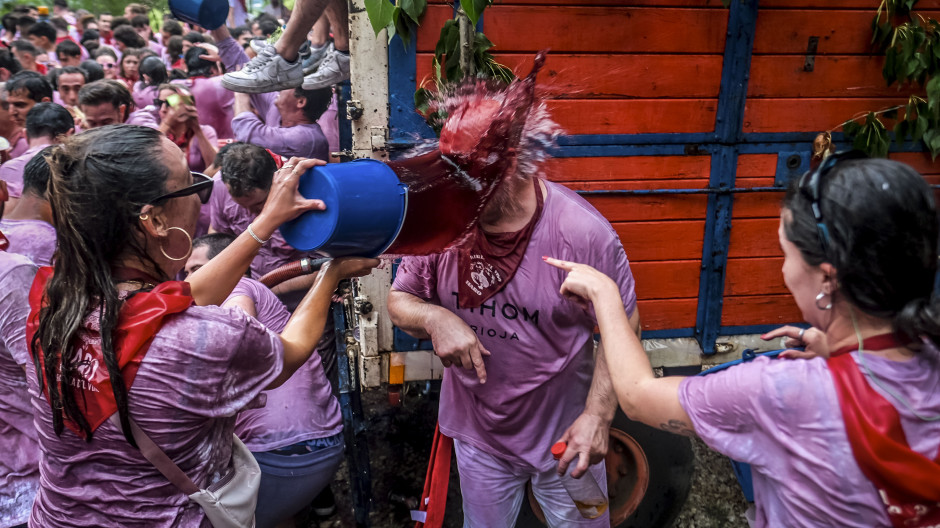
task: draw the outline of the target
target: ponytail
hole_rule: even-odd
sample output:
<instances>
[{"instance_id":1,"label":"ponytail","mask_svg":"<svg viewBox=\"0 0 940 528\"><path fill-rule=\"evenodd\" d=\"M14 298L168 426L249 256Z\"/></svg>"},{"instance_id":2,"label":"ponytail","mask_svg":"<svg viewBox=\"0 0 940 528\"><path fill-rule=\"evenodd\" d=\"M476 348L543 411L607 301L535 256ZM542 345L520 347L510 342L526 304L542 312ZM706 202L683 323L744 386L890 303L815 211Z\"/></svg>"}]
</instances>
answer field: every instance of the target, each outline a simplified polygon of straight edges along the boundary
<instances>
[{"instance_id":1,"label":"ponytail","mask_svg":"<svg viewBox=\"0 0 940 528\"><path fill-rule=\"evenodd\" d=\"M894 321L895 332L918 342L923 335L931 340L935 345L940 346L940 299L935 296L933 299L925 298L914 299L906 304L897 315Z\"/></svg>"}]
</instances>

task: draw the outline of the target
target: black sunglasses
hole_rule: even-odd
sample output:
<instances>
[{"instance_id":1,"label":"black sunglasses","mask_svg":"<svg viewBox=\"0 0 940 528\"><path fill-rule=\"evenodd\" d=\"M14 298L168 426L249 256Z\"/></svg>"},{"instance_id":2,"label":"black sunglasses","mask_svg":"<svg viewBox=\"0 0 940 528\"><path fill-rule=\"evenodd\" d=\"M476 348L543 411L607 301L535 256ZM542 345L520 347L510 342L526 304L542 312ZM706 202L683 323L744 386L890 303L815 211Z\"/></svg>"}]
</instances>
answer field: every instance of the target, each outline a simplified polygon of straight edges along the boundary
<instances>
[{"instance_id":1,"label":"black sunglasses","mask_svg":"<svg viewBox=\"0 0 940 528\"><path fill-rule=\"evenodd\" d=\"M825 223L820 204L821 200L821 180L839 163L846 160L867 159L868 157L865 153L857 150L851 150L834 154L826 158L816 170L806 172L799 181L799 191L811 201L811 209L815 219L821 246L825 255L829 255L830 237L829 230Z\"/></svg>"},{"instance_id":2,"label":"black sunglasses","mask_svg":"<svg viewBox=\"0 0 940 528\"><path fill-rule=\"evenodd\" d=\"M153 101L153 105L158 108L162 108L162 106L169 104L168 101L157 98L156 97Z\"/></svg>"},{"instance_id":3,"label":"black sunglasses","mask_svg":"<svg viewBox=\"0 0 940 528\"><path fill-rule=\"evenodd\" d=\"M196 172L191 172L194 183L184 188L165 194L147 202L150 205L156 205L161 202L174 198L186 196L193 194L197 194L202 204L206 204L209 201L213 187L214 180L204 174Z\"/></svg>"}]
</instances>

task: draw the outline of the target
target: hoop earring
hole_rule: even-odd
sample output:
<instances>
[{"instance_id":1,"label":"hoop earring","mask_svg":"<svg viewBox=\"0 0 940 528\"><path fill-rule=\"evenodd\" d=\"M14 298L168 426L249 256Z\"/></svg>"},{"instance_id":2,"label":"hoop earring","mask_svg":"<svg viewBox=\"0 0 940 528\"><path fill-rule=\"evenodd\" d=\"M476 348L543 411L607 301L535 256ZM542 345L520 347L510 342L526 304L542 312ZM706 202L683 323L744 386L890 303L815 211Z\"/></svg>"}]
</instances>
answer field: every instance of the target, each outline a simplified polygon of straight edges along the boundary
<instances>
[{"instance_id":1,"label":"hoop earring","mask_svg":"<svg viewBox=\"0 0 940 528\"><path fill-rule=\"evenodd\" d=\"M179 261L186 260L190 256L193 249L192 241L192 237L182 228L176 226L168 228L168 231L177 230L181 231L185 235L188 240L189 248L185 255L181 257L177 258L172 257L168 255L161 243L160 249L163 256L170 260L175 261Z\"/></svg>"},{"instance_id":2,"label":"hoop earring","mask_svg":"<svg viewBox=\"0 0 940 528\"><path fill-rule=\"evenodd\" d=\"M820 306L820 301L824 299L828 295L822 291L815 297L815 304L818 309L824 311L831 310L832 306L831 297L829 302L824 306Z\"/></svg>"}]
</instances>

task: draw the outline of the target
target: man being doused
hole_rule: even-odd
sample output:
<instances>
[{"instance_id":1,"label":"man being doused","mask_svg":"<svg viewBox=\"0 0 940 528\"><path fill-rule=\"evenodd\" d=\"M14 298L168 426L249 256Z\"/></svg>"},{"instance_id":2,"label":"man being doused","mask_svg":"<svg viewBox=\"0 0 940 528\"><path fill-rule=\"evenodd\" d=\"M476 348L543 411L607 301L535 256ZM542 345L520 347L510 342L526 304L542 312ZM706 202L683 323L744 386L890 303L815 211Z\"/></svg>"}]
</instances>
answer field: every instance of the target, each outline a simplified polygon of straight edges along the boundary
<instances>
[{"instance_id":1,"label":"man being doused","mask_svg":"<svg viewBox=\"0 0 940 528\"><path fill-rule=\"evenodd\" d=\"M634 281L624 249L610 224L590 204L563 186L547 181L544 164L547 148L560 131L541 102L529 100L528 106L517 106L511 95L518 84L500 92L478 85L443 104L451 117L444 125L440 142L442 153L453 159L492 159L493 152L478 152L482 145L508 150L519 158L507 164L506 173L466 240L440 254L403 258L387 303L392 322L417 338L430 339L445 368L439 418L440 432L454 439L466 526L513 527L529 481L550 526L610 526L607 512L585 520L559 483L559 473L570 470L577 478L589 471L606 491L604 456L607 450L608 429L617 408L600 343L595 361L593 333L595 314L557 295L565 274L542 263L542 256L556 252L588 260L615 278L632 327L639 330ZM491 134L513 134L499 122L512 113L525 122L519 147L495 141ZM557 463L549 450L558 441L566 441L568 448Z\"/></svg>"}]
</instances>

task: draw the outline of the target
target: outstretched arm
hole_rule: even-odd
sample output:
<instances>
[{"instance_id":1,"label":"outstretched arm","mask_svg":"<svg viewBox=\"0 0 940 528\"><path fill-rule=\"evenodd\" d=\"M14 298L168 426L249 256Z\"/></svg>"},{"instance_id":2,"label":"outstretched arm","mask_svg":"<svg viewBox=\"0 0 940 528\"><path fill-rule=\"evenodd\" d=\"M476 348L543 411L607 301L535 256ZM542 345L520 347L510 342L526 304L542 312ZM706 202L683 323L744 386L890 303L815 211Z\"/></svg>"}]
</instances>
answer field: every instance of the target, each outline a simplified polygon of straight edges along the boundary
<instances>
[{"instance_id":1,"label":"outstretched arm","mask_svg":"<svg viewBox=\"0 0 940 528\"><path fill-rule=\"evenodd\" d=\"M611 382L621 407L629 418L669 432L691 435L694 431L690 418L680 404L678 390L682 377L656 378L640 341L626 315L617 285L609 278L590 266L548 258L545 262L568 272L568 276L560 289L562 295L592 303L605 346L604 354L611 376Z\"/></svg>"}]
</instances>

